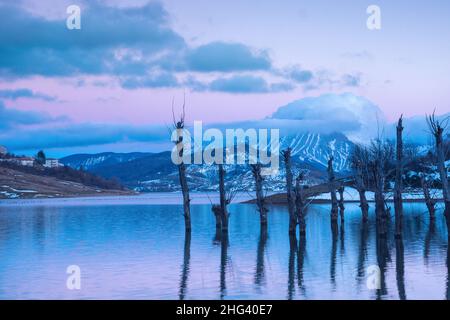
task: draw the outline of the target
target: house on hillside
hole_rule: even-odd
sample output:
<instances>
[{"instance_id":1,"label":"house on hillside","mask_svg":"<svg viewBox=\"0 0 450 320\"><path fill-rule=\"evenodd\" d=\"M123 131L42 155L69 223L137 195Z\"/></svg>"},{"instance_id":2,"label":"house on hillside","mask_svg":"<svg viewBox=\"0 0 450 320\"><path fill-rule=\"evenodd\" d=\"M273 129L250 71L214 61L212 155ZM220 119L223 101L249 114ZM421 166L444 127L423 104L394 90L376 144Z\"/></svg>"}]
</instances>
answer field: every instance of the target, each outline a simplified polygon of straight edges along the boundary
<instances>
[{"instance_id":1,"label":"house on hillside","mask_svg":"<svg viewBox=\"0 0 450 320\"><path fill-rule=\"evenodd\" d=\"M0 145L0 155L6 155L8 152L7 148L3 146Z\"/></svg>"},{"instance_id":2,"label":"house on hillside","mask_svg":"<svg viewBox=\"0 0 450 320\"><path fill-rule=\"evenodd\" d=\"M59 162L59 160L57 159L51 158L47 158L45 162L44 167L51 168L56 168L62 166Z\"/></svg>"},{"instance_id":3,"label":"house on hillside","mask_svg":"<svg viewBox=\"0 0 450 320\"><path fill-rule=\"evenodd\" d=\"M14 158L13 160L18 164L24 166L34 166L35 160L34 158L30 157L20 157L18 158Z\"/></svg>"}]
</instances>

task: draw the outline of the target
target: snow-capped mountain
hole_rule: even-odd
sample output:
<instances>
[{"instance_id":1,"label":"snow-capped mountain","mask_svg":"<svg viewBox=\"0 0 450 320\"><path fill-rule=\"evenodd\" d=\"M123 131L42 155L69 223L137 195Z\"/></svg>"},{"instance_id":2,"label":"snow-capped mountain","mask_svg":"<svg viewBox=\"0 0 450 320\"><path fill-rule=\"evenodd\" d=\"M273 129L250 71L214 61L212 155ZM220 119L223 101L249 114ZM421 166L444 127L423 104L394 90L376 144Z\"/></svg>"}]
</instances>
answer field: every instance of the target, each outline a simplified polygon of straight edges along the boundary
<instances>
[{"instance_id":1,"label":"snow-capped mountain","mask_svg":"<svg viewBox=\"0 0 450 320\"><path fill-rule=\"evenodd\" d=\"M291 148L294 161L311 163L311 165L327 167L327 163L331 154L334 159L334 170L337 172L347 171L350 169L349 162L349 157L354 145L351 141L347 139L345 135L338 133L330 134L308 133L302 133L294 136L286 137L281 139L281 149Z\"/></svg>"},{"instance_id":2,"label":"snow-capped mountain","mask_svg":"<svg viewBox=\"0 0 450 320\"><path fill-rule=\"evenodd\" d=\"M138 152L128 153L124 153L104 152L106 153L92 154L77 154L68 156L60 159L60 162L70 167L78 169L82 168L86 170L91 170L98 166L102 166L132 161L149 155L151 153L142 153Z\"/></svg>"},{"instance_id":3,"label":"snow-capped mountain","mask_svg":"<svg viewBox=\"0 0 450 320\"><path fill-rule=\"evenodd\" d=\"M84 169L108 178L116 177L126 186L139 191L172 191L179 190L178 173L177 167L171 162L170 151L155 154L147 153L136 153L124 154L106 153L90 155L74 155L61 159L62 163L75 168L83 167ZM344 173L349 170L349 158L353 145L344 135L339 133L324 134L300 133L295 135L281 138L280 143L280 151L291 147L294 174L304 169L309 172L308 178L313 182L325 179L327 162L330 155L334 157L335 169L336 173ZM217 165L199 165L193 164L187 166L187 172L188 180L192 190L217 190L218 186ZM253 190L254 183L249 164L243 165L225 165L227 184L231 187L242 190ZM285 174L284 165L280 155L280 169L277 175L265 177L268 190L276 191L285 189Z\"/></svg>"}]
</instances>

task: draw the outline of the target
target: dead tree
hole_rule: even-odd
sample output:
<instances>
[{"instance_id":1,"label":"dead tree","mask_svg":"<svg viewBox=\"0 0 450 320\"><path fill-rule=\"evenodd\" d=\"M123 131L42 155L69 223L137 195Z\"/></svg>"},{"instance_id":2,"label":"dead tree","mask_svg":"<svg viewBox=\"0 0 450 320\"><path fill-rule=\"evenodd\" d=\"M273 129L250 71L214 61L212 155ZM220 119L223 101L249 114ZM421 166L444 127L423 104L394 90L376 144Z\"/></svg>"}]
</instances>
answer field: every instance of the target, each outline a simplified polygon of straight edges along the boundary
<instances>
[{"instance_id":1,"label":"dead tree","mask_svg":"<svg viewBox=\"0 0 450 320\"><path fill-rule=\"evenodd\" d=\"M378 139L372 142L371 151L371 163L370 165L373 177L373 185L375 193L375 209L377 222L378 226L377 231L382 238L387 234L388 209L386 205L385 194L385 182L386 176L385 167L390 160L392 155L392 147L388 144Z\"/></svg>"},{"instance_id":2,"label":"dead tree","mask_svg":"<svg viewBox=\"0 0 450 320\"><path fill-rule=\"evenodd\" d=\"M261 174L261 165L262 164L258 163L256 164L252 164L251 167L252 173L254 177L255 181L256 198L256 202L258 210L260 214L260 219L261 229L266 229L267 227L267 214L268 210L265 203L265 198L263 192L263 178Z\"/></svg>"},{"instance_id":3,"label":"dead tree","mask_svg":"<svg viewBox=\"0 0 450 320\"><path fill-rule=\"evenodd\" d=\"M335 175L333 167L333 155L329 157L327 170L328 174L329 186L331 198L331 206L332 204L331 213L331 219L332 223L333 223L337 222L338 216L338 202L336 194L335 177Z\"/></svg>"},{"instance_id":4,"label":"dead tree","mask_svg":"<svg viewBox=\"0 0 450 320\"><path fill-rule=\"evenodd\" d=\"M367 191L369 177L368 176L369 154L367 148L360 146L355 146L351 159L352 167L354 171L355 186L359 194L360 203L360 207L362 212L362 219L363 223L367 223L368 219L369 206L366 195L366 189Z\"/></svg>"},{"instance_id":5,"label":"dead tree","mask_svg":"<svg viewBox=\"0 0 450 320\"><path fill-rule=\"evenodd\" d=\"M289 148L281 152L284 160L286 173L286 181L287 197L289 216L289 234L292 234L296 232L296 227L297 221L295 211L295 196L293 190L293 177L291 163L291 148Z\"/></svg>"},{"instance_id":6,"label":"dead tree","mask_svg":"<svg viewBox=\"0 0 450 320\"><path fill-rule=\"evenodd\" d=\"M229 214L227 209L228 201L226 194L224 179L225 175L225 171L223 167L223 163L218 165L219 169L219 184L220 200L221 222L221 223L222 232L228 232L228 226Z\"/></svg>"},{"instance_id":7,"label":"dead tree","mask_svg":"<svg viewBox=\"0 0 450 320\"><path fill-rule=\"evenodd\" d=\"M306 231L305 214L307 203L306 205L306 200L304 195L302 182L304 179L304 173L300 172L296 179L295 192L295 203L297 220L299 225L299 231L300 237L304 237L306 235Z\"/></svg>"},{"instance_id":8,"label":"dead tree","mask_svg":"<svg viewBox=\"0 0 450 320\"><path fill-rule=\"evenodd\" d=\"M190 200L189 191L186 174L186 166L183 159L184 153L184 144L183 137L184 139L185 117L185 101L183 104L183 110L181 115L179 121L176 121L174 111L174 107L172 102L173 125L175 130L176 130L177 138L175 142L178 155L181 160L180 164L178 164L179 179L183 197L183 204L185 223L185 228L186 232L190 232L191 230Z\"/></svg>"},{"instance_id":9,"label":"dead tree","mask_svg":"<svg viewBox=\"0 0 450 320\"><path fill-rule=\"evenodd\" d=\"M220 205L215 204L213 205L212 206L212 211L215 217L216 225L216 230L222 230L222 211Z\"/></svg>"},{"instance_id":10,"label":"dead tree","mask_svg":"<svg viewBox=\"0 0 450 320\"><path fill-rule=\"evenodd\" d=\"M342 184L338 189L339 197L338 204L341 221L342 223L344 220L344 213L345 209L344 200L344 194L345 188Z\"/></svg>"},{"instance_id":11,"label":"dead tree","mask_svg":"<svg viewBox=\"0 0 450 320\"><path fill-rule=\"evenodd\" d=\"M435 212L436 208L435 208L437 200L433 198L432 199L429 188L430 186L430 182L423 176L425 175L421 175L420 180L421 180L421 184L423 191L425 201L429 214L430 218L430 222L435 220Z\"/></svg>"},{"instance_id":12,"label":"dead tree","mask_svg":"<svg viewBox=\"0 0 450 320\"><path fill-rule=\"evenodd\" d=\"M431 116L427 117L427 121L431 132L435 139L436 164L438 169L441 181L442 187L442 192L445 205L445 209L444 213L446 218L447 228L450 231L450 193L446 167L445 166L445 158L443 136L446 127L441 120L436 119L434 112ZM449 237L450 239L450 232L448 232Z\"/></svg>"},{"instance_id":13,"label":"dead tree","mask_svg":"<svg viewBox=\"0 0 450 320\"><path fill-rule=\"evenodd\" d=\"M403 189L403 184L402 180L403 172L403 144L402 133L404 128L402 124L403 120L401 115L398 121L396 129L396 172L395 177L394 198L395 220L395 237L397 238L401 237L402 229L403 207L402 193Z\"/></svg>"}]
</instances>

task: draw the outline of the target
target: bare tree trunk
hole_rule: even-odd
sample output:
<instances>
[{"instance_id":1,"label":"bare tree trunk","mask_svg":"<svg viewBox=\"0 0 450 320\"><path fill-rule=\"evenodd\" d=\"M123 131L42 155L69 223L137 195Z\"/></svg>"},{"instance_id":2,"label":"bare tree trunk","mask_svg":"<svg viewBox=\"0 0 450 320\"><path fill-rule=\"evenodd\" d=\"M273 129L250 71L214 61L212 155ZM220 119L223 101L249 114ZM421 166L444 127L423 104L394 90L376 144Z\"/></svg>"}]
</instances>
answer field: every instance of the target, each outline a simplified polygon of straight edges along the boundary
<instances>
[{"instance_id":1,"label":"bare tree trunk","mask_svg":"<svg viewBox=\"0 0 450 320\"><path fill-rule=\"evenodd\" d=\"M402 231L403 205L402 197L403 185L402 181L403 169L403 145L402 134L403 130L402 121L402 115L398 121L396 129L396 171L394 193L395 222L395 237L397 238L401 237Z\"/></svg>"},{"instance_id":2,"label":"bare tree trunk","mask_svg":"<svg viewBox=\"0 0 450 320\"><path fill-rule=\"evenodd\" d=\"M429 183L430 182L426 181L425 177L421 176L421 183L423 191L425 201L430 217L430 221L434 221L435 217L435 210L436 200L431 197L429 189Z\"/></svg>"},{"instance_id":3,"label":"bare tree trunk","mask_svg":"<svg viewBox=\"0 0 450 320\"><path fill-rule=\"evenodd\" d=\"M214 214L216 223L216 230L221 230L222 228L222 211L220 205L216 205L216 204L212 206L212 210Z\"/></svg>"},{"instance_id":4,"label":"bare tree trunk","mask_svg":"<svg viewBox=\"0 0 450 320\"><path fill-rule=\"evenodd\" d=\"M181 163L178 167L179 171L179 175L180 183L182 191L183 199L183 204L185 223L185 228L186 232L190 232L191 230L190 204L189 190L187 182L186 173L186 168L184 163Z\"/></svg>"},{"instance_id":5,"label":"bare tree trunk","mask_svg":"<svg viewBox=\"0 0 450 320\"><path fill-rule=\"evenodd\" d=\"M296 181L295 194L296 202L295 200L296 208L296 214L299 226L299 229L300 237L304 237L306 234L306 230L305 215L306 205L304 197L303 188L302 184L301 186L301 182L303 179L303 173L300 173L297 178Z\"/></svg>"},{"instance_id":6,"label":"bare tree trunk","mask_svg":"<svg viewBox=\"0 0 450 320\"><path fill-rule=\"evenodd\" d=\"M256 201L258 210L260 213L260 220L262 230L267 228L267 215L268 209L266 208L264 195L263 192L263 178L261 174L261 164L253 164L255 165L251 165L252 171L253 176L254 176L256 188Z\"/></svg>"},{"instance_id":7,"label":"bare tree trunk","mask_svg":"<svg viewBox=\"0 0 450 320\"><path fill-rule=\"evenodd\" d=\"M377 225L378 225L377 230L378 234L383 238L387 233L387 215L385 199L384 194L384 185L385 181L382 163L382 155L378 154L375 159L374 172L373 170L374 175L375 199L375 206ZM383 152L380 146L379 153Z\"/></svg>"},{"instance_id":8,"label":"bare tree trunk","mask_svg":"<svg viewBox=\"0 0 450 320\"><path fill-rule=\"evenodd\" d=\"M445 160L443 140L443 135L444 129L439 121L435 119L434 114L428 118L428 122L431 130L435 138L436 146L436 154L437 166L439 173L442 185L442 191L443 197L445 204L445 212L444 212L446 219L448 234L449 239L450 237L450 193L448 180L447 175L447 170L445 166Z\"/></svg>"},{"instance_id":9,"label":"bare tree trunk","mask_svg":"<svg viewBox=\"0 0 450 320\"><path fill-rule=\"evenodd\" d=\"M191 227L190 204L189 189L186 176L186 167L184 161L182 160L178 167L179 175L179 179L183 197L183 204L185 223L185 228L186 232L191 232ZM183 111L179 121L176 121L174 113L173 104L172 105L172 112L173 116L174 128L177 134L176 147L178 154L180 159L183 159L184 152L184 140L185 112L185 102L183 105Z\"/></svg>"},{"instance_id":10,"label":"bare tree trunk","mask_svg":"<svg viewBox=\"0 0 450 320\"><path fill-rule=\"evenodd\" d=\"M358 162L356 170L355 180L357 189L359 194L360 203L360 207L362 212L362 219L363 223L364 223L368 222L368 218L369 206L366 195L366 186L362 165L360 162Z\"/></svg>"},{"instance_id":11,"label":"bare tree trunk","mask_svg":"<svg viewBox=\"0 0 450 320\"><path fill-rule=\"evenodd\" d=\"M221 220L221 224L222 232L228 232L228 220L229 216L227 208L227 203L225 187L224 179L225 173L223 166L223 164L219 164L219 186L220 198Z\"/></svg>"},{"instance_id":12,"label":"bare tree trunk","mask_svg":"<svg viewBox=\"0 0 450 320\"><path fill-rule=\"evenodd\" d=\"M289 148L283 151L282 153L284 160L285 164L286 176L286 182L287 196L289 216L289 234L296 233L296 224L297 224L295 212L295 202L293 188L293 177L291 163L291 149Z\"/></svg>"},{"instance_id":13,"label":"bare tree trunk","mask_svg":"<svg viewBox=\"0 0 450 320\"><path fill-rule=\"evenodd\" d=\"M344 193L345 189L343 185L341 185L338 189L339 196L338 207L339 205L339 210L341 221L342 223L344 220L344 213L345 209L344 200Z\"/></svg>"},{"instance_id":14,"label":"bare tree trunk","mask_svg":"<svg viewBox=\"0 0 450 320\"><path fill-rule=\"evenodd\" d=\"M331 156L328 161L328 166L327 170L328 174L329 185L331 197L331 202L332 206L331 211L331 219L333 223L337 222L338 216L338 202L336 192L335 180L335 176L333 166L333 157Z\"/></svg>"}]
</instances>

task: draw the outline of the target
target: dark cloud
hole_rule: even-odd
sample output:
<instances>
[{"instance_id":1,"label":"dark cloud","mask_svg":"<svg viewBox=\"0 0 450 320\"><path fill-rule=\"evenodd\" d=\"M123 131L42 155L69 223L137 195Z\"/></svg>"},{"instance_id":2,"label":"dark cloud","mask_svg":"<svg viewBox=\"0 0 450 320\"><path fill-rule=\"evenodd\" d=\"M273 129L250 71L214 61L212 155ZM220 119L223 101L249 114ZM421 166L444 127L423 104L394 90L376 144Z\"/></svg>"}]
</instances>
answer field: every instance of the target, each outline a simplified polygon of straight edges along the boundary
<instances>
[{"instance_id":1,"label":"dark cloud","mask_svg":"<svg viewBox=\"0 0 450 320\"><path fill-rule=\"evenodd\" d=\"M203 72L210 72L217 71L221 72L240 71L245 71L268 70L271 68L271 61L266 51L253 51L248 47L242 44L236 43L214 42L200 46L189 51L186 57L186 62L188 70Z\"/></svg>"},{"instance_id":2,"label":"dark cloud","mask_svg":"<svg viewBox=\"0 0 450 320\"><path fill-rule=\"evenodd\" d=\"M4 90L0 90L0 98L4 99L15 100L22 98L36 99L46 101L56 101L57 99L56 97L37 92L33 92L32 90L24 88L20 88L22 89Z\"/></svg>"},{"instance_id":3,"label":"dark cloud","mask_svg":"<svg viewBox=\"0 0 450 320\"><path fill-rule=\"evenodd\" d=\"M70 124L63 126L49 128L29 129L21 129L19 135L17 130L10 130L0 134L0 144L5 145L12 150L48 149L57 148L82 147L107 144L125 142L133 142L170 141L170 137L165 127L161 126L139 126L125 125L103 124L94 124L84 123L82 124Z\"/></svg>"},{"instance_id":4,"label":"dark cloud","mask_svg":"<svg viewBox=\"0 0 450 320\"><path fill-rule=\"evenodd\" d=\"M280 82L268 83L264 77L247 75L235 75L228 77L221 77L209 82L201 82L192 77L189 78L184 84L196 91L205 91L222 92L240 94L258 93L281 92L293 90L294 86L290 83L284 82Z\"/></svg>"},{"instance_id":5,"label":"dark cloud","mask_svg":"<svg viewBox=\"0 0 450 320\"><path fill-rule=\"evenodd\" d=\"M45 114L37 112L27 111L22 111L5 107L3 103L0 100L0 129L4 130L5 129L9 129L17 126L26 125L33 125L51 122L55 119Z\"/></svg>"},{"instance_id":6,"label":"dark cloud","mask_svg":"<svg viewBox=\"0 0 450 320\"><path fill-rule=\"evenodd\" d=\"M167 14L162 5L156 2L149 3L142 7L134 8L120 8L104 6L94 0L82 13L82 30L68 30L64 20L47 20L41 17L34 16L17 7L3 4L0 11L0 29L9 31L0 33L0 70L3 75L20 76L33 75L56 76L82 74L118 73L130 73L143 72L149 63L147 59L166 50L177 50L185 47L184 39L168 27ZM118 57L115 50L121 48L136 48L145 54L145 58L132 64L129 56Z\"/></svg>"}]
</instances>

